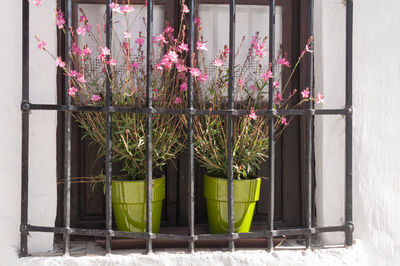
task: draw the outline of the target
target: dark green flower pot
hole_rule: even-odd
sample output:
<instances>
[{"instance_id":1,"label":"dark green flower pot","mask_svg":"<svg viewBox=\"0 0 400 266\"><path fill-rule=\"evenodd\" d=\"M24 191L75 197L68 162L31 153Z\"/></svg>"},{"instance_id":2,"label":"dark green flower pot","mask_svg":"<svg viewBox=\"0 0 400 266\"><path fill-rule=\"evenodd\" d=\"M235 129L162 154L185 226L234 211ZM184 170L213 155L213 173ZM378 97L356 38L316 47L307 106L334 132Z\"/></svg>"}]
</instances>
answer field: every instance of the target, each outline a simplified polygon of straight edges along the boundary
<instances>
[{"instance_id":1,"label":"dark green flower pot","mask_svg":"<svg viewBox=\"0 0 400 266\"><path fill-rule=\"evenodd\" d=\"M146 232L146 184L144 180L138 181L126 181L112 180L112 199L113 211L118 231L141 232ZM155 233L159 233L162 209L162 202L165 197L165 177L160 177L162 178L153 179L152 195L152 231Z\"/></svg>"},{"instance_id":2,"label":"dark green flower pot","mask_svg":"<svg viewBox=\"0 0 400 266\"><path fill-rule=\"evenodd\" d=\"M217 178L208 176L204 176L204 196L207 202L207 209L209 229L210 233L215 234L224 233L228 233L228 224L227 179ZM236 233L249 232L251 225L256 203L259 199L261 181L260 177L255 179L243 180L234 180L234 229Z\"/></svg>"}]
</instances>

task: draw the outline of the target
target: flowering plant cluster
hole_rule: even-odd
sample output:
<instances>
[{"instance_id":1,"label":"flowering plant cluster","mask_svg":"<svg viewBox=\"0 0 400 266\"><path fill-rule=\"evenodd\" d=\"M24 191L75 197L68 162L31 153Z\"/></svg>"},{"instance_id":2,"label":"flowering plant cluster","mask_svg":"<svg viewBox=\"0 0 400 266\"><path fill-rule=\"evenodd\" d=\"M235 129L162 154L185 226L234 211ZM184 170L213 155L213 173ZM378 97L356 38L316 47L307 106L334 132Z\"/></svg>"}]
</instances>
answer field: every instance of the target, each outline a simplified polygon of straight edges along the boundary
<instances>
[{"instance_id":1,"label":"flowering plant cluster","mask_svg":"<svg viewBox=\"0 0 400 266\"><path fill-rule=\"evenodd\" d=\"M251 112L246 116L238 116L233 118L234 127L233 142L233 174L236 179L255 178L260 165L267 157L269 136L268 116L260 116L256 114L257 110L263 110L268 109L268 89L271 81L275 92L274 105L276 109L287 108L299 108L304 102L312 100L318 103L325 101L320 92L316 98L311 98L309 88L302 89L300 97L297 90L288 88L290 80L304 55L313 52L311 48L312 38L307 43L304 50L293 67L281 51L275 60L276 69L271 69L271 64L263 64L263 58L268 56L265 44L267 38L261 38L257 32L250 41L250 46L244 61L236 65L233 70L235 79L233 101L235 110L247 110ZM227 172L227 116L203 116L196 118L195 123L196 157L207 169L209 174L218 177L225 177ZM206 92L205 96L198 99L200 106L207 109L224 109L227 105L227 97L229 68L224 68L228 63L229 49L225 46L224 50L220 50L213 63L217 70L211 79L205 84ZM275 139L280 136L293 117L281 116L276 116L275 125ZM286 81L281 80L284 68L288 68L291 73ZM242 42L235 54L239 54L245 38L244 36Z\"/></svg>"},{"instance_id":2,"label":"flowering plant cluster","mask_svg":"<svg viewBox=\"0 0 400 266\"><path fill-rule=\"evenodd\" d=\"M133 39L131 31L132 23L128 16L135 10L128 0L127 4L112 3L110 7L114 15L114 21L111 48L104 45L105 25L91 25L82 9L78 28L66 30L63 11L55 10L55 16L57 28L71 35L73 42L70 54L71 64L67 64L59 57L52 55L46 48L47 43L36 36L38 47L52 56L56 64L70 80L68 95L72 97L74 104L104 106L106 81L109 81L112 93L112 105L116 106L145 108L147 78L145 44L148 37L139 32L139 38ZM230 51L226 46L213 61L214 72L208 70L203 55L208 49L201 36L201 18L195 18L195 25L199 38L195 45L193 54L188 54L186 14L190 11L182 0L179 29L176 30L167 24L162 33L152 38L153 59L151 67L153 95L153 106L157 108L184 108L187 102L188 74L193 75L196 107L207 109L224 109L226 104L229 70L226 66ZM276 91L275 104L276 108L287 108L289 99L297 95L297 89L285 94L289 81L281 85L281 68L290 68L290 62L280 53L276 61L278 68L274 69L261 63L263 58L267 56L266 41L257 34L252 37L250 48L243 63L239 63L233 70L235 78L234 91L234 104L236 109L250 110L250 115L234 118L234 178L248 178L255 175L261 161L265 160L268 149L268 117L256 115L258 109L266 109L268 105L266 91L271 80ZM114 113L112 122L113 160L121 162L127 179L144 179L146 171L144 164L146 156L146 114ZM197 116L195 120L195 145L196 157L208 170L209 174L225 177L227 161L227 136L226 132L227 118L223 116ZM153 119L153 167L160 170L169 160L176 158L185 146L185 127L187 122L184 116L154 114ZM89 138L100 146L99 154L105 154L105 114L95 112L81 112L74 116ZM303 102L311 100L322 102L324 97L320 94L314 99L310 99L310 92L307 88L301 91L301 96L294 107L299 107ZM278 116L275 125L278 135L290 121L290 117ZM292 70L292 75L305 53L311 52L311 38ZM123 36L119 36L115 23L124 28ZM193 68L186 66L190 55L194 60ZM41 6L42 0L30 0L34 5Z\"/></svg>"}]
</instances>

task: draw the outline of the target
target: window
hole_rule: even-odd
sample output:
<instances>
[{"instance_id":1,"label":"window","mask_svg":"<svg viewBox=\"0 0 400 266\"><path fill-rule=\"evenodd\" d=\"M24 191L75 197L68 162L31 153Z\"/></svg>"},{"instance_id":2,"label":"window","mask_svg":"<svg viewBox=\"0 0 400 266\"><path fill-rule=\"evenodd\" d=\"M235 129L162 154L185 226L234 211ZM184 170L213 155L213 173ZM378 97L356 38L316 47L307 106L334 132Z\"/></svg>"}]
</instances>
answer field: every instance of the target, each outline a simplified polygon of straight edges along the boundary
<instances>
[{"instance_id":1,"label":"window","mask_svg":"<svg viewBox=\"0 0 400 266\"><path fill-rule=\"evenodd\" d=\"M275 146L276 160L274 169L263 168L261 172L271 172L276 184L272 189L264 182L265 199L260 200L257 216L255 220L260 222L263 230L252 235L271 240L274 236L289 235L304 235L309 238L311 234L333 231L346 231L346 245L351 245L351 189L351 83L347 82L347 99L346 110L314 110L310 104L306 110L286 110L288 114L298 115L297 122L286 132L286 136ZM346 134L346 181L347 186L346 197L346 224L342 227L313 228L312 220L312 116L318 114L346 114L347 129ZM110 249L109 240L114 236L140 237L147 240L147 247L151 250L152 242L149 234L138 235L113 232L109 236L106 230L89 230L95 228L104 229L104 213L103 206L106 206L106 228L111 229L111 216L102 194L102 190L97 187L94 194L86 184L72 185L72 200L69 204L69 193L60 197L59 203L67 203L65 210L59 208L58 225L54 228L46 228L29 225L27 218L27 205L24 205L27 189L27 163L22 159L22 196L23 200L21 224L21 254L26 256L27 248L26 238L29 231L41 231L61 233L68 239L70 234L85 235L107 236L107 248ZM164 223L170 226L189 225L189 230L195 223L200 224L204 221L205 210L200 191L202 178L196 178L196 201L195 220L191 220L187 212L188 202L182 199L188 198L187 183L192 181L182 177L184 173L189 172L184 154L178 164L180 166L178 171L169 165L166 170L168 176L167 193L164 209ZM72 165L71 176L87 176L93 173L92 169L102 169L102 162L93 161L93 151L85 141L80 142L82 131L75 125L68 125L68 118L60 124L59 145L59 177L65 171L63 161L67 162L66 167ZM312 0L307 8L298 1L278 1L276 11L277 27L277 42L281 37L287 47L283 47L290 59L300 51L301 43L305 43L307 38L306 27L312 35L312 25L303 22L304 12L308 11L309 20L312 21ZM23 115L23 130L27 131L29 126L27 120L29 110L51 109L70 114L70 102L63 97L63 91L60 90L59 104L55 106L45 105L37 105L29 103L27 87L25 82L22 107ZM212 236L205 234L195 235L193 231L188 237L182 237L161 235L154 238L177 239L191 243L205 239L227 239L233 248L233 238L245 238L247 235L233 234L226 236ZM198 1L198 13L206 16L213 12L212 17L226 22L222 9L223 2L207 1ZM154 14L159 13L177 25L178 4L173 1L156 1ZM300 74L294 78L295 85L306 84L312 88L312 65L310 60L308 66L304 65ZM87 8L89 3L94 13L96 8L102 8L94 1L78 0L72 4L73 9L67 8L66 13L72 11L72 16L76 20L78 16L78 8ZM237 9L237 19L248 10L255 11L254 3L264 9L261 2L255 1L238 1L237 5L244 5ZM63 142L64 133L70 126L72 130L72 152L77 156L71 156L63 150L69 144ZM352 2L348 0L348 47L348 57L351 58L351 27ZM302 169L299 164L296 169L289 169L284 165L289 157L300 162L302 157L306 162L306 169ZM27 134L23 134L23 158L27 156ZM347 79L351 81L351 59L348 60ZM69 225L61 224L62 213L66 214ZM287 198L284 193L295 193L298 193L297 198ZM275 220L268 216L268 211L275 208L274 216ZM27 80L26 70L30 67L25 65L23 81ZM274 199L268 201L271 192L276 191ZM64 43L60 37L60 51L64 50ZM64 82L60 74L59 83L61 89ZM202 168L196 168L195 172L202 175ZM24 13L30 9L24 3ZM63 191L68 192L69 181ZM29 56L27 48L24 46L24 53ZM281 229L295 226L298 229ZM155 19L154 30L159 25ZM215 46L220 41L217 36ZM29 22L24 20L25 28ZM306 142L304 148L299 144ZM274 7L276 1L270 1ZM75 229L64 228L69 226ZM73 111L79 111L78 107Z\"/></svg>"}]
</instances>

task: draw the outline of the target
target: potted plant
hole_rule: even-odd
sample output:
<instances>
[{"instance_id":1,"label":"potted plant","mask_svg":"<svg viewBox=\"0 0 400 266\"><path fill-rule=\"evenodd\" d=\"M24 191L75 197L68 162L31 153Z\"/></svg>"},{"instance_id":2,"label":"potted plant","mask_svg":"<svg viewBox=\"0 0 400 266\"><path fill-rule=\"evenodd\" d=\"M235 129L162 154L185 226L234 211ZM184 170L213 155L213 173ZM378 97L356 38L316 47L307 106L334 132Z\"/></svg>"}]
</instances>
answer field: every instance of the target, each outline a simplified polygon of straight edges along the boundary
<instances>
[{"instance_id":1,"label":"potted plant","mask_svg":"<svg viewBox=\"0 0 400 266\"><path fill-rule=\"evenodd\" d=\"M77 28L71 30L72 43L71 64L67 64L59 57L54 56L46 48L46 43L37 37L38 47L52 56L56 64L70 79L68 93L75 105L105 106L106 80L110 82L112 106L146 108L146 81L147 77L144 47L147 39L140 33L131 31L131 20L127 17L134 10L132 6L112 3L111 8L118 26L113 28L111 48L105 46L105 30L103 26L90 24L83 10ZM121 171L118 176L113 176L112 185L112 195L113 211L118 231L146 232L146 170L145 166L146 156L146 114L115 112L112 116L112 161L121 164ZM178 82L186 80L184 63L187 56L187 46L184 42L185 36L184 29L180 29L175 37L173 28L167 25L161 34L153 38L152 82L153 94L153 108L183 108L187 90ZM162 202L165 197L165 177L160 173L167 162L175 158L185 146L184 123L184 117L180 115L152 114L153 172L160 174L153 179L152 190L153 195L152 222L153 233L159 232L161 218ZM99 146L98 157L104 156L106 141L105 114L98 112L79 112L73 115L85 132L85 136ZM59 29L66 33L64 16L61 11L56 11L56 23ZM134 33L139 35L133 39Z\"/></svg>"},{"instance_id":2,"label":"potted plant","mask_svg":"<svg viewBox=\"0 0 400 266\"><path fill-rule=\"evenodd\" d=\"M267 55L265 45L266 38L261 39L257 33L252 39L244 62L237 62L234 71L235 80L233 100L235 109L251 111L249 115L233 117L233 144L234 228L235 232L249 232L256 203L259 199L261 180L257 175L260 164L267 158L269 137L268 139L269 125L267 116L257 116L256 110L268 109L268 100L267 96L270 78L274 78L273 85L276 91L275 108L287 108L290 99L296 94L296 90L285 92L289 83L287 80L282 87L281 84L282 69L291 67L288 61L280 52L276 61L277 68L273 71L268 64L263 65L264 57ZM228 117L212 115L195 117L195 154L198 161L207 169L207 173L204 177L204 196L207 202L208 223L210 233L228 233L228 217L227 168L227 131ZM199 106L205 109L216 110L226 109L227 103L227 96L229 71L227 67L229 50L226 46L217 56L213 64L216 71L208 81L197 86ZM274 126L277 138L288 124L291 118L278 115ZM298 107L304 102L310 100L309 89L304 89L298 101L293 107ZM292 71L292 75L306 51L312 52L309 48L311 38L305 50L300 56ZM324 97L319 94L317 101L321 101Z\"/></svg>"}]
</instances>

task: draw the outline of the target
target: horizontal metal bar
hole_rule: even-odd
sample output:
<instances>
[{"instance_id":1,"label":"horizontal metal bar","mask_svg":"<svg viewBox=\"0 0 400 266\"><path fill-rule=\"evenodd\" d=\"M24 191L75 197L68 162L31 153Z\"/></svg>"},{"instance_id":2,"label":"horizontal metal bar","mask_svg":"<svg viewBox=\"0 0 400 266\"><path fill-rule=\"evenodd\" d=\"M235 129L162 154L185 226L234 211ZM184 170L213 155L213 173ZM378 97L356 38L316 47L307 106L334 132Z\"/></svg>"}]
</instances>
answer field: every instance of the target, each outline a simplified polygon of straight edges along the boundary
<instances>
[{"instance_id":1,"label":"horizontal metal bar","mask_svg":"<svg viewBox=\"0 0 400 266\"><path fill-rule=\"evenodd\" d=\"M110 113L119 113L160 114L191 115L212 115L235 116L245 116L250 114L251 110L216 110L194 109L185 108L179 109L157 108L146 108L124 107L110 106ZM352 108L345 108L343 109L305 109L259 110L255 110L256 115L264 116L277 115L290 115L301 116L324 115L348 115L352 113ZM100 106L82 106L72 105L70 106L66 105L46 104L38 104L24 103L20 106L22 110L48 110L61 111L84 112L107 112L107 108Z\"/></svg>"},{"instance_id":2,"label":"horizontal metal bar","mask_svg":"<svg viewBox=\"0 0 400 266\"><path fill-rule=\"evenodd\" d=\"M107 230L91 229L70 228L60 227L52 227L28 225L21 225L20 231L25 233L32 232L39 232L62 233L68 232L72 235L103 236L132 238L135 239L151 239L174 240L181 240L186 241L195 240L217 240L261 238L270 237L303 235L324 233L333 232L344 232L350 228L351 231L351 225L316 227L310 229L308 228L301 228L259 231L246 233L220 234L204 234L194 235L193 237L185 235L164 234L142 233Z\"/></svg>"},{"instance_id":3,"label":"horizontal metal bar","mask_svg":"<svg viewBox=\"0 0 400 266\"><path fill-rule=\"evenodd\" d=\"M120 237L136 239L150 239L173 240L182 240L186 241L191 239L191 237L186 235L161 234L146 233L132 232L116 231L110 230L88 229L73 228L57 227L35 226L31 225L21 225L20 232L38 232L59 233L61 234L67 232L71 235L99 236L103 236L104 237L108 236L113 237Z\"/></svg>"}]
</instances>

